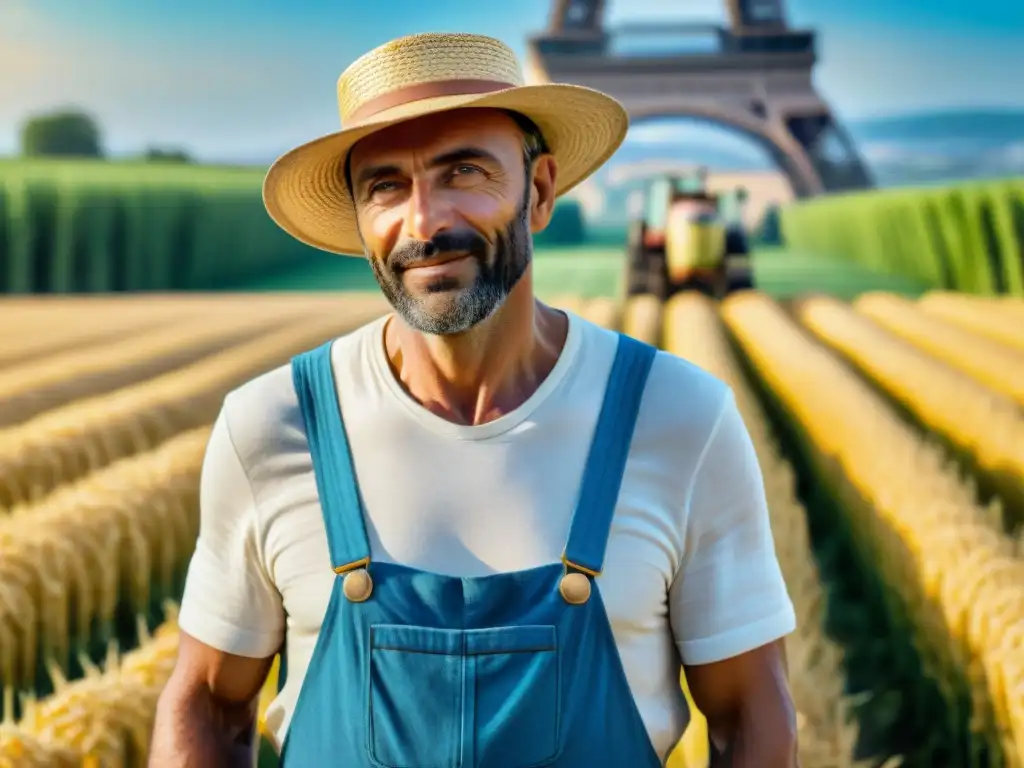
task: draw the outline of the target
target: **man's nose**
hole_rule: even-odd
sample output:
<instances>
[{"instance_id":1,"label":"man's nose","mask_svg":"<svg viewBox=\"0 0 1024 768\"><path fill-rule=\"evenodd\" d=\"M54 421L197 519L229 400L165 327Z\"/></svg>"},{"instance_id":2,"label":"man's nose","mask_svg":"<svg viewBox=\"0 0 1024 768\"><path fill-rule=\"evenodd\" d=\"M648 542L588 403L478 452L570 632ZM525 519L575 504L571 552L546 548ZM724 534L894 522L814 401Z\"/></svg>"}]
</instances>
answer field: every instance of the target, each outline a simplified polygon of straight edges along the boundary
<instances>
[{"instance_id":1,"label":"man's nose","mask_svg":"<svg viewBox=\"0 0 1024 768\"><path fill-rule=\"evenodd\" d=\"M454 221L454 213L451 205L443 194L439 194L427 180L413 182L408 208L406 219L406 235L422 242L431 240L438 232L452 228Z\"/></svg>"}]
</instances>

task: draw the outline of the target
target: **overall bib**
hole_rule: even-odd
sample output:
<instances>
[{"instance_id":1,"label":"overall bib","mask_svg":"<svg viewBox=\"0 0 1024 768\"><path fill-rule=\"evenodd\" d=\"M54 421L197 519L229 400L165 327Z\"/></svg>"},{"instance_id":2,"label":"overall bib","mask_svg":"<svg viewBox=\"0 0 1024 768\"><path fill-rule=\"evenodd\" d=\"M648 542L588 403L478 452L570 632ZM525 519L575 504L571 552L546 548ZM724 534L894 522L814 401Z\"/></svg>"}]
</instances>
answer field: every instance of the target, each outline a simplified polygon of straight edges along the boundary
<instances>
[{"instance_id":1,"label":"overall bib","mask_svg":"<svg viewBox=\"0 0 1024 768\"><path fill-rule=\"evenodd\" d=\"M520 571L462 578L426 572L397 564L372 562L356 479L340 411L327 344L293 359L293 374L307 436L336 579L279 761L288 768L532 768L543 766L582 768L660 768L662 763L653 748L630 691L599 590L591 588L601 568L639 406L655 349L628 337L620 336L562 561Z\"/></svg>"}]
</instances>

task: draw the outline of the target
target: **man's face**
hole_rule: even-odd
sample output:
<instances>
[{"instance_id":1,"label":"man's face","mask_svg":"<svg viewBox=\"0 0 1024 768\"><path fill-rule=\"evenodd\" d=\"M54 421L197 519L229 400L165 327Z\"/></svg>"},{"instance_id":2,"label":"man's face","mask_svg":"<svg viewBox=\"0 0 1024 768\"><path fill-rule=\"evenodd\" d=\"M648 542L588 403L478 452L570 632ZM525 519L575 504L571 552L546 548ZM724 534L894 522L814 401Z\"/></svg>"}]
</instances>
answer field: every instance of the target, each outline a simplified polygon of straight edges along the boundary
<instances>
[{"instance_id":1,"label":"man's face","mask_svg":"<svg viewBox=\"0 0 1024 768\"><path fill-rule=\"evenodd\" d=\"M448 112L397 125L358 142L350 155L350 171L361 239L378 283L393 308L410 326L429 334L447 335L462 333L493 314L526 271L532 256L530 229L532 173L525 167L523 133L513 120L499 111L480 109Z\"/></svg>"}]
</instances>

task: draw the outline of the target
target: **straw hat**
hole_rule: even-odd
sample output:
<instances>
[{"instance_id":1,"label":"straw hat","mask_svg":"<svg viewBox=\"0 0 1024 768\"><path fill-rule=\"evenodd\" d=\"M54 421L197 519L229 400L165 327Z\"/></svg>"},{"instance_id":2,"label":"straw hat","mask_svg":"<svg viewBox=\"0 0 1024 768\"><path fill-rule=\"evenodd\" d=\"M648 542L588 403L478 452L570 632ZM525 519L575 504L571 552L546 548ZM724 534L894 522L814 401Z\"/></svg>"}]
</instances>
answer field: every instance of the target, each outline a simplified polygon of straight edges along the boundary
<instances>
[{"instance_id":1,"label":"straw hat","mask_svg":"<svg viewBox=\"0 0 1024 768\"><path fill-rule=\"evenodd\" d=\"M269 170L263 185L263 200L269 215L281 228L303 243L334 253L362 255L363 247L357 232L355 209L344 179L344 163L349 151L358 140L393 124L437 112L470 107L490 107L516 111L532 119L540 129L559 165L557 196L565 193L598 169L622 143L628 127L628 113L615 99L595 90L567 84L525 85L520 65L511 49L496 39L477 35L428 33L401 38L370 51L351 64L339 78L337 88L342 130L298 146L278 159Z\"/></svg>"}]
</instances>

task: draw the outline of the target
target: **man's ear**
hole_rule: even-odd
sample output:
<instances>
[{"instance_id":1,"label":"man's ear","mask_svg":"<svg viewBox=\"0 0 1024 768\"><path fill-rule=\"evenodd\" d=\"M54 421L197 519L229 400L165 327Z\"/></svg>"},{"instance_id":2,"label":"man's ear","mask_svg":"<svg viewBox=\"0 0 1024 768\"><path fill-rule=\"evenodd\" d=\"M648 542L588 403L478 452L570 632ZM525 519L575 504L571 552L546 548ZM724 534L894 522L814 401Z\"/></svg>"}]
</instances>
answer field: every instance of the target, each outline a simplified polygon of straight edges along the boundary
<instances>
[{"instance_id":1,"label":"man's ear","mask_svg":"<svg viewBox=\"0 0 1024 768\"><path fill-rule=\"evenodd\" d=\"M532 178L532 187L530 217L531 232L535 234L545 229L548 225L552 215L555 202L555 192L557 176L557 162L552 154L542 154L534 163Z\"/></svg>"}]
</instances>

